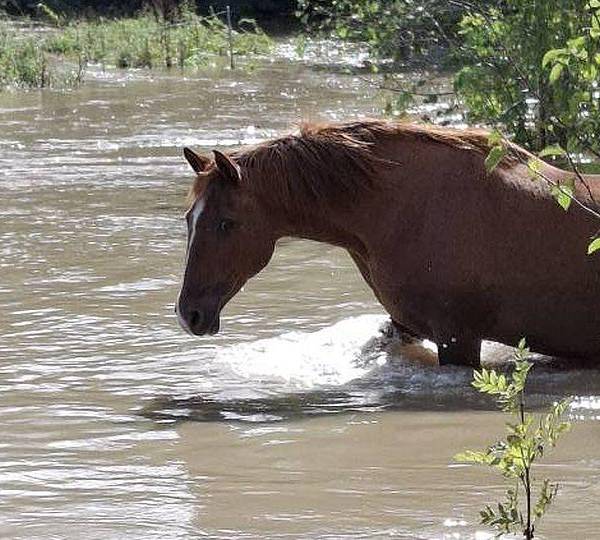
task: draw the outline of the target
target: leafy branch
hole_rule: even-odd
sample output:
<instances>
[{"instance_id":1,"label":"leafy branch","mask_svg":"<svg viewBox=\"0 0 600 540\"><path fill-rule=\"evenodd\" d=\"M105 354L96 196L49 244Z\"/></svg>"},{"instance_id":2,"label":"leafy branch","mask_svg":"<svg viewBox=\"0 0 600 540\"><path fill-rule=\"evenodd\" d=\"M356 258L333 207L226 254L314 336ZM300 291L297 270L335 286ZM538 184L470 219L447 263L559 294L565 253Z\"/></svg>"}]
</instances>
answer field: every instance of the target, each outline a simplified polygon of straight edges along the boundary
<instances>
[{"instance_id":1,"label":"leafy branch","mask_svg":"<svg viewBox=\"0 0 600 540\"><path fill-rule=\"evenodd\" d=\"M521 340L515 353L513 370L509 376L485 368L475 372L472 384L479 392L494 397L499 408L512 416L512 420L506 423L507 432L505 438L480 451L469 450L456 455L454 459L459 462L485 465L499 471L509 484L503 501L493 505L485 505L480 514L480 522L497 530L499 534L521 533L526 540L533 539L536 527L558 493L558 484L543 479L534 504L533 466L535 462L544 456L548 448L554 447L560 436L570 428L570 423L562 420L572 400L565 399L554 404L549 412L538 416L526 412L525 391L528 376L533 364L526 359L529 353L525 340Z\"/></svg>"}]
</instances>

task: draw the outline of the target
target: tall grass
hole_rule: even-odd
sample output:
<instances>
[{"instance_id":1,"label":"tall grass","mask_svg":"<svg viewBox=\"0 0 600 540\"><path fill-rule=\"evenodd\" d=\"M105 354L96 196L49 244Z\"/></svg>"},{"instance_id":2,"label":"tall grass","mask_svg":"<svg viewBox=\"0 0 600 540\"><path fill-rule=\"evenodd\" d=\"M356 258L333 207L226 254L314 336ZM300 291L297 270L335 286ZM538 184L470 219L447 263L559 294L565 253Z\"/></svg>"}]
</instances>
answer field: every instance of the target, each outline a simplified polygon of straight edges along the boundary
<instances>
[{"instance_id":1,"label":"tall grass","mask_svg":"<svg viewBox=\"0 0 600 540\"><path fill-rule=\"evenodd\" d=\"M57 77L49 65L47 54L34 37L20 37L15 29L0 20L0 89L10 86L25 88L41 88L49 86L55 82Z\"/></svg>"},{"instance_id":2,"label":"tall grass","mask_svg":"<svg viewBox=\"0 0 600 540\"><path fill-rule=\"evenodd\" d=\"M224 55L228 49L227 26L218 16L200 17L191 10L184 10L178 19L173 22L161 20L149 13L143 14L135 18L108 20L84 21L68 25L62 32L49 40L47 44L47 51L73 57L82 53L88 61L123 68L138 67L151 68L180 66L180 68L201 66L215 55ZM233 38L234 52L239 55L267 53L271 46L271 40L251 21L240 21L242 30L235 32Z\"/></svg>"},{"instance_id":3,"label":"tall grass","mask_svg":"<svg viewBox=\"0 0 600 540\"><path fill-rule=\"evenodd\" d=\"M105 66L121 68L196 68L206 64L216 55L226 55L229 48L227 25L216 14L206 17L199 17L192 9L183 7L175 20L168 21L149 13L144 13L134 18L85 20L67 23L50 33L49 37L35 36L23 37L8 23L0 20L0 90L9 86L21 88L41 88L51 86L72 86L82 83L87 62L101 63ZM240 29L233 33L233 50L236 55L264 54L270 50L272 42L251 20L242 20L239 24Z\"/></svg>"}]
</instances>

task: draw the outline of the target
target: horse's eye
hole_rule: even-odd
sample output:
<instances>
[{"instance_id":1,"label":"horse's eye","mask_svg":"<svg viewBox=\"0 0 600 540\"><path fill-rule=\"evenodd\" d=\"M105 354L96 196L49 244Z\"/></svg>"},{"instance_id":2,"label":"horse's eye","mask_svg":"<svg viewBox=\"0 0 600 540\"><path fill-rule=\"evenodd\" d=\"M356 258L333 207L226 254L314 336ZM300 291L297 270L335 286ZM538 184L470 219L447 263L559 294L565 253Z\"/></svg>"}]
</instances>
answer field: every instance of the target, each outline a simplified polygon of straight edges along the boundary
<instances>
[{"instance_id":1,"label":"horse's eye","mask_svg":"<svg viewBox=\"0 0 600 540\"><path fill-rule=\"evenodd\" d=\"M217 227L217 231L225 233L228 232L233 228L235 224L233 220L224 218L220 221Z\"/></svg>"}]
</instances>

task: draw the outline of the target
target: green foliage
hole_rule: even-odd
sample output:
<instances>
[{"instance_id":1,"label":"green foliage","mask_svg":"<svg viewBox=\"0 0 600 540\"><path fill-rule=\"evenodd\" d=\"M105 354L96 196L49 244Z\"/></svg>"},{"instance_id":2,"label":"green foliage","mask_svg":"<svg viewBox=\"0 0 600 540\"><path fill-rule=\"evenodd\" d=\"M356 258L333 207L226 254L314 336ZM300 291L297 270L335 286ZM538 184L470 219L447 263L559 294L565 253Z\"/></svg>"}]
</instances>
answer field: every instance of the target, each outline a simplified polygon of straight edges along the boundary
<instances>
[{"instance_id":1,"label":"green foliage","mask_svg":"<svg viewBox=\"0 0 600 540\"><path fill-rule=\"evenodd\" d=\"M574 197L575 191L575 180L573 176L564 181L560 182L553 186L551 190L551 194L558 204L562 207L564 211L568 211L570 207Z\"/></svg>"},{"instance_id":2,"label":"green foliage","mask_svg":"<svg viewBox=\"0 0 600 540\"><path fill-rule=\"evenodd\" d=\"M600 8L597 0L546 0L542 2L531 2L527 0L507 0L497 7L472 9L461 21L460 30L463 42L461 47L455 50L455 56L463 66L455 78L455 88L466 103L470 120L502 125L516 140L534 150L540 150L550 145L559 144L570 153L585 150L600 151L600 103L597 84L600 65Z\"/></svg>"},{"instance_id":3,"label":"green foliage","mask_svg":"<svg viewBox=\"0 0 600 540\"><path fill-rule=\"evenodd\" d=\"M597 251L600 250L600 238L596 238L589 244L587 252L589 256L590 255L591 255Z\"/></svg>"},{"instance_id":4,"label":"green foliage","mask_svg":"<svg viewBox=\"0 0 600 540\"><path fill-rule=\"evenodd\" d=\"M542 158L547 157L556 157L565 156L566 154L565 150L559 145L552 145L545 148L538 153L538 156Z\"/></svg>"},{"instance_id":5,"label":"green foliage","mask_svg":"<svg viewBox=\"0 0 600 540\"><path fill-rule=\"evenodd\" d=\"M23 38L18 36L15 30L4 23L0 21L0 88L11 86L25 88L43 87L49 86L55 77L50 73L46 56L34 38Z\"/></svg>"},{"instance_id":6,"label":"green foliage","mask_svg":"<svg viewBox=\"0 0 600 540\"><path fill-rule=\"evenodd\" d=\"M336 0L332 2L323 0L299 0L297 15L307 28L330 32L339 39L360 41L367 44L374 59L391 61L397 64L404 64L407 60L427 56L441 46L446 46L445 32L452 33L464 10L460 5L439 0Z\"/></svg>"},{"instance_id":7,"label":"green foliage","mask_svg":"<svg viewBox=\"0 0 600 540\"><path fill-rule=\"evenodd\" d=\"M224 55L228 49L227 25L218 16L200 17L189 8L182 9L178 20L173 23L161 20L150 14L144 14L135 18L107 20L84 21L68 25L62 32L49 40L47 47L51 52L73 57L82 54L88 61L108 64L123 68L138 67L152 68L159 67L171 67L176 64L180 67L194 67L205 64L215 55ZM252 20L241 20L240 25L241 29L233 33L234 53L239 55L267 53L271 47L271 41Z\"/></svg>"},{"instance_id":8,"label":"green foliage","mask_svg":"<svg viewBox=\"0 0 600 540\"><path fill-rule=\"evenodd\" d=\"M532 470L534 463L543 457L548 448L555 446L560 435L570 428L570 424L562 419L570 403L569 399L562 400L554 405L548 413L536 416L525 411L525 391L528 375L533 364L526 360L529 353L524 340L521 341L515 354L514 368L509 376L485 368L474 372L473 386L480 392L494 397L500 409L511 415L511 420L506 423L507 432L505 438L493 444L483 451L467 451L456 455L455 460L466 463L471 463L489 466L500 472L510 486L506 491L505 500L493 506L487 505L480 511L481 523L497 530L499 534L522 533L525 538L533 538L535 528L558 492L558 485L546 479L542 481L536 503L532 502L533 481Z\"/></svg>"},{"instance_id":9,"label":"green foliage","mask_svg":"<svg viewBox=\"0 0 600 540\"><path fill-rule=\"evenodd\" d=\"M485 166L488 172L492 172L499 164L502 160L508 153L506 147L502 145L499 144L492 146L488 155L485 160Z\"/></svg>"},{"instance_id":10,"label":"green foliage","mask_svg":"<svg viewBox=\"0 0 600 540\"><path fill-rule=\"evenodd\" d=\"M7 87L30 88L41 88L51 86L73 86L81 83L88 62L100 63L121 68L150 68L179 66L181 68L202 66L216 55L225 55L229 48L227 25L214 14L208 17L197 16L190 4L182 3L176 22L167 22L148 13L132 18L109 20L102 19L73 22L62 26L46 38L21 36L8 22L0 22L0 90ZM233 32L234 53L238 55L264 54L273 46L271 40L251 19L239 20L239 30ZM64 24L63 19L41 3L39 9L56 24Z\"/></svg>"},{"instance_id":11,"label":"green foliage","mask_svg":"<svg viewBox=\"0 0 600 540\"><path fill-rule=\"evenodd\" d=\"M484 0L445 2L438 0L333 0L299 0L298 15L307 28L328 31L339 39L359 41L367 44L372 58L372 69L385 73L384 88L394 87L386 112L394 114L403 110L417 97L424 97L419 87L393 74L406 65L453 65L460 66L453 85L465 106L470 121L501 126L517 142L534 151L558 144L571 156L586 152L600 158L600 11L599 0L506 0L499 2ZM501 156L501 151L498 147L489 161L490 171ZM568 198L558 189L555 197L566 206Z\"/></svg>"}]
</instances>

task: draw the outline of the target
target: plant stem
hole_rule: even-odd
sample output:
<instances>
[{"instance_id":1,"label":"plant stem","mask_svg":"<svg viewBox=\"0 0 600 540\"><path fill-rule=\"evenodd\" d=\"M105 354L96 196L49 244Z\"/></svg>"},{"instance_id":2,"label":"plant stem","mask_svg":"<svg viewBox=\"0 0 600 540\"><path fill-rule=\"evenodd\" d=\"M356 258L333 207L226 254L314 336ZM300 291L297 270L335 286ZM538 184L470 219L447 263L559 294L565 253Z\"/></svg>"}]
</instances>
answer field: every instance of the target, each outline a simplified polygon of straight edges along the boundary
<instances>
[{"instance_id":1,"label":"plant stem","mask_svg":"<svg viewBox=\"0 0 600 540\"><path fill-rule=\"evenodd\" d=\"M233 70L235 69L235 65L233 45L232 25L231 18L231 9L229 5L227 5L226 10L227 17L228 37L229 47L230 65L230 69Z\"/></svg>"},{"instance_id":2,"label":"plant stem","mask_svg":"<svg viewBox=\"0 0 600 540\"><path fill-rule=\"evenodd\" d=\"M526 494L526 514L527 516L526 527L524 531L524 537L528 540L532 540L534 536L531 525L531 488L530 467L528 461L526 461L521 449L521 455L523 460L524 472L524 476L523 481ZM521 424L525 425L525 407L523 391L521 391L520 396L519 409Z\"/></svg>"},{"instance_id":3,"label":"plant stem","mask_svg":"<svg viewBox=\"0 0 600 540\"><path fill-rule=\"evenodd\" d=\"M527 517L527 521L525 533L525 539L530 540L534 537L531 525L531 492L530 471L529 467L525 467L525 477L526 495Z\"/></svg>"}]
</instances>

